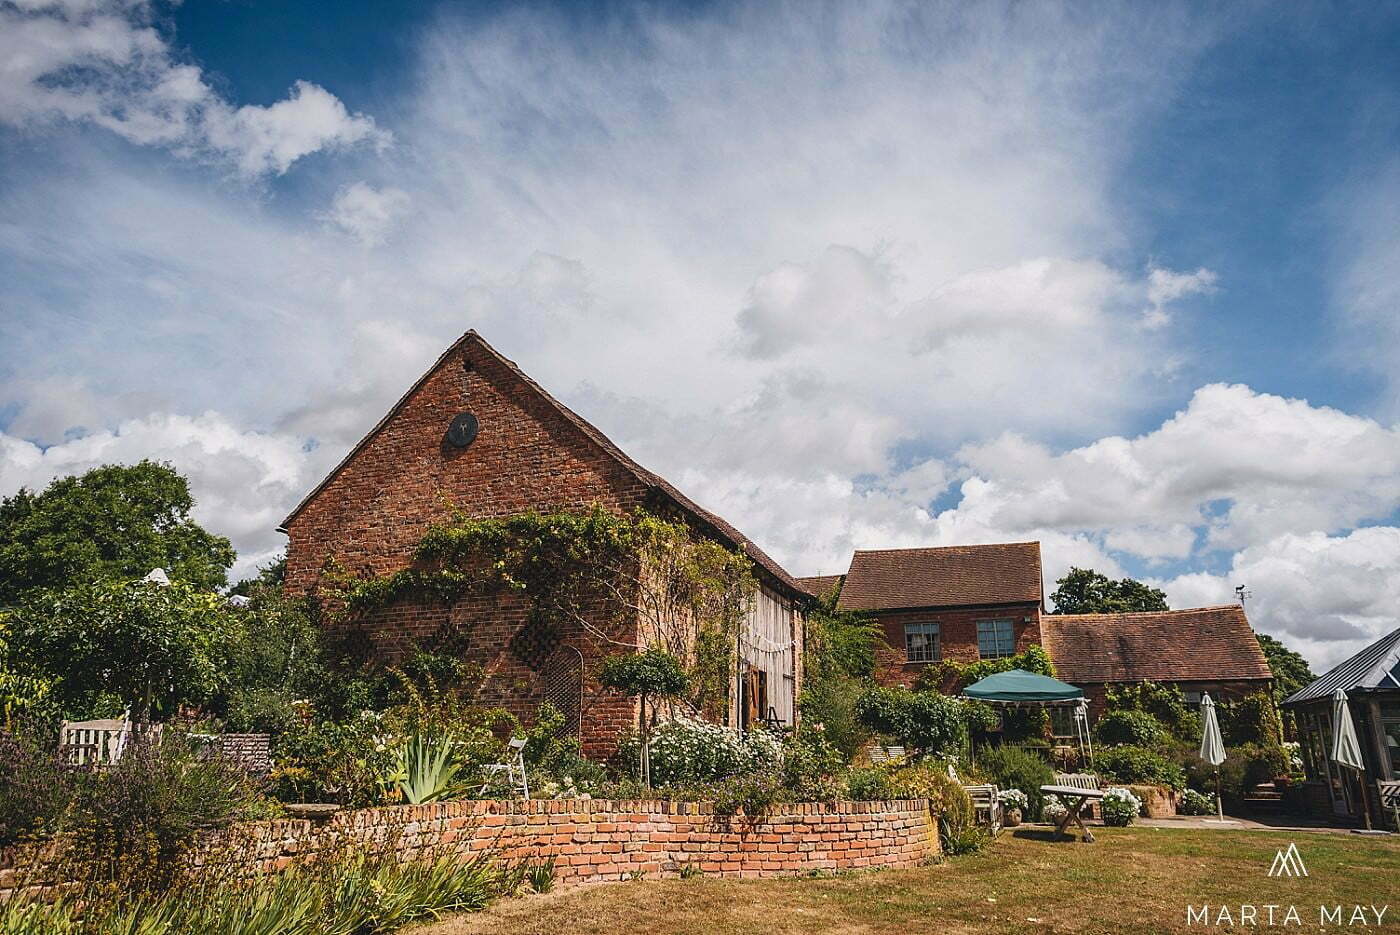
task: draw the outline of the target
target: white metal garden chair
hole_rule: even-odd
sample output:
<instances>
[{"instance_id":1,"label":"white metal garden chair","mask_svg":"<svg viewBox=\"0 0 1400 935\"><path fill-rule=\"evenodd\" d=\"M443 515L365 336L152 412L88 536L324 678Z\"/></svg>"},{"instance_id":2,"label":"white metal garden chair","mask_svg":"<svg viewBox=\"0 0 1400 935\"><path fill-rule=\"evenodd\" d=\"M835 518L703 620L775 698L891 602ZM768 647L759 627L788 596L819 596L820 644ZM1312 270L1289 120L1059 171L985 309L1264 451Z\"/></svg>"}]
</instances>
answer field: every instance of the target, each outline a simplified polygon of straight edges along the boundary
<instances>
[{"instance_id":1,"label":"white metal garden chair","mask_svg":"<svg viewBox=\"0 0 1400 935\"><path fill-rule=\"evenodd\" d=\"M483 769L485 780L477 794L483 795L503 773L511 792L520 792L525 800L529 800L529 789L523 753L526 743L525 738L511 738L507 746L507 756L505 762L485 765Z\"/></svg>"}]
</instances>

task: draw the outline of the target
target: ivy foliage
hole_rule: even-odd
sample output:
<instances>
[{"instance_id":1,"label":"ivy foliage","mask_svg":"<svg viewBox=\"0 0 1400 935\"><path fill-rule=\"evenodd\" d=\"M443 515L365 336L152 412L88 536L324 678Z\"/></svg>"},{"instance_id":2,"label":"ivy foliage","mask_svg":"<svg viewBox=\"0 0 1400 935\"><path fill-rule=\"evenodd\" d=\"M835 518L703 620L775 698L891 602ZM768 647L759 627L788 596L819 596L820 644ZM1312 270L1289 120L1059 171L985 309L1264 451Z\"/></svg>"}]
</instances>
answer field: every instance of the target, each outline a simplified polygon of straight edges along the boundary
<instances>
[{"instance_id":1,"label":"ivy foliage","mask_svg":"<svg viewBox=\"0 0 1400 935\"><path fill-rule=\"evenodd\" d=\"M642 511L620 516L596 506L586 511L528 512L502 518L478 519L459 514L446 523L432 526L415 549L413 566L388 576L354 579L334 570L330 579L347 615L364 614L408 596L450 603L466 595L506 588L528 600L531 623L558 631L580 628L607 642L637 625L636 645L661 649L680 660L689 680L686 702L695 710L715 710L723 705L737 636L758 588L750 558L696 533L686 525Z\"/></svg>"},{"instance_id":2,"label":"ivy foliage","mask_svg":"<svg viewBox=\"0 0 1400 935\"><path fill-rule=\"evenodd\" d=\"M964 662L953 659L944 659L936 663L925 666L915 684L916 690L940 690L950 693L958 693L968 686L988 676L1017 669L1053 677L1055 673L1053 664L1048 653L1040 645L1030 645L1023 652L1007 657Z\"/></svg>"},{"instance_id":3,"label":"ivy foliage","mask_svg":"<svg viewBox=\"0 0 1400 935\"><path fill-rule=\"evenodd\" d=\"M207 532L190 517L194 502L186 479L168 465L145 460L133 465L104 465L80 475L56 479L40 494L24 489L0 500L0 606L17 604L28 592L66 587L73 582L99 577L138 578L160 566L171 578L207 591L223 585L236 555L227 539Z\"/></svg>"}]
</instances>

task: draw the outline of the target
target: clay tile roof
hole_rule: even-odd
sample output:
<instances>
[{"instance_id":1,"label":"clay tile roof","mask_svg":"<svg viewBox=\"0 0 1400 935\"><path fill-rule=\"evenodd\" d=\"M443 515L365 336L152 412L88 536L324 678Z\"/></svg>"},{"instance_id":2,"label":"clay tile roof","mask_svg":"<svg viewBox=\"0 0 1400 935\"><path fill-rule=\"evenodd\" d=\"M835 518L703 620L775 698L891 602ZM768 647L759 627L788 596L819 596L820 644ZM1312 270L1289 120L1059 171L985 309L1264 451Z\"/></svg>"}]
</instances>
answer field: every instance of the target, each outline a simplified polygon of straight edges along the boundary
<instances>
[{"instance_id":1,"label":"clay tile roof","mask_svg":"<svg viewBox=\"0 0 1400 935\"><path fill-rule=\"evenodd\" d=\"M644 484L670 501L731 547L743 552L794 595L807 593L788 572L764 551L753 544L737 529L722 518L697 504L668 481L638 464L598 429L559 401L520 369L516 362L504 357L472 328L455 341L330 473L293 510L279 527L282 532L316 496L392 418L450 355L466 344L489 355L575 427L587 439L617 461Z\"/></svg>"},{"instance_id":2,"label":"clay tile roof","mask_svg":"<svg viewBox=\"0 0 1400 935\"><path fill-rule=\"evenodd\" d=\"M1139 681L1250 680L1272 678L1271 670L1240 604L1158 612L1070 615L1046 615L1041 618L1042 643L1054 661L1057 678L1075 684Z\"/></svg>"},{"instance_id":3,"label":"clay tile roof","mask_svg":"<svg viewBox=\"0 0 1400 935\"><path fill-rule=\"evenodd\" d=\"M797 583L808 593L818 598L823 598L839 587L845 575L837 574L835 575L825 575L801 577L796 579Z\"/></svg>"},{"instance_id":4,"label":"clay tile roof","mask_svg":"<svg viewBox=\"0 0 1400 935\"><path fill-rule=\"evenodd\" d=\"M855 551L838 603L840 610L875 610L1042 602L1042 581L1039 542L1026 542L948 547Z\"/></svg>"}]
</instances>

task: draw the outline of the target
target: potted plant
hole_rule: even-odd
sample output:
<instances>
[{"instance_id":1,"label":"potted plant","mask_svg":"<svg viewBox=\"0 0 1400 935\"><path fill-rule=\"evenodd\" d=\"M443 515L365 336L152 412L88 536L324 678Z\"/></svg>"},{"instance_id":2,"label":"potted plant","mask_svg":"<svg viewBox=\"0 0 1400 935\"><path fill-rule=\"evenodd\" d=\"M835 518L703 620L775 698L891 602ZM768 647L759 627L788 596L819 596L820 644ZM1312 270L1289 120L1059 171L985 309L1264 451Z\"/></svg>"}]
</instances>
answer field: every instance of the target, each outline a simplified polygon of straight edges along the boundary
<instances>
[{"instance_id":1,"label":"potted plant","mask_svg":"<svg viewBox=\"0 0 1400 935\"><path fill-rule=\"evenodd\" d=\"M1003 824L1007 827L1015 827L1021 824L1024 812L1028 809L1029 801L1027 795L1019 789L1012 788L998 791L998 798L1003 810Z\"/></svg>"}]
</instances>

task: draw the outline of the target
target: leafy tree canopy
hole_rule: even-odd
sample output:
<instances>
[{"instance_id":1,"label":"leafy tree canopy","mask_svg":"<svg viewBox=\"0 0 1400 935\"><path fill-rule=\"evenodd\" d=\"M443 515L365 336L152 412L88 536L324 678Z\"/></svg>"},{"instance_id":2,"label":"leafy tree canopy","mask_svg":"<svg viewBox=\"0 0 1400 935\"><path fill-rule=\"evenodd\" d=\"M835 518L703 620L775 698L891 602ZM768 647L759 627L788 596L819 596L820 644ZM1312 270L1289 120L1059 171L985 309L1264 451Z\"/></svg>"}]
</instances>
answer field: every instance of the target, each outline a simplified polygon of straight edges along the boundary
<instances>
[{"instance_id":1,"label":"leafy tree canopy","mask_svg":"<svg viewBox=\"0 0 1400 935\"><path fill-rule=\"evenodd\" d=\"M1286 646L1281 641L1260 632L1256 636L1272 672L1275 681L1274 688L1276 699L1280 700L1308 685L1316 678L1307 661L1302 655Z\"/></svg>"},{"instance_id":2,"label":"leafy tree canopy","mask_svg":"<svg viewBox=\"0 0 1400 935\"><path fill-rule=\"evenodd\" d=\"M62 588L80 580L100 577L139 578L158 566L165 569L171 578L207 590L223 585L235 555L229 541L206 531L189 516L194 504L187 481L169 465L144 460L135 465L105 465L82 474L56 479L40 494L24 489L0 500L0 606L16 604L29 591L46 588Z\"/></svg>"},{"instance_id":3,"label":"leafy tree canopy","mask_svg":"<svg viewBox=\"0 0 1400 935\"><path fill-rule=\"evenodd\" d=\"M1117 613L1168 610L1165 592L1130 578L1125 578L1115 581L1091 569L1072 567L1067 575L1057 581L1057 589L1049 596L1055 605L1054 614Z\"/></svg>"},{"instance_id":4,"label":"leafy tree canopy","mask_svg":"<svg viewBox=\"0 0 1400 935\"><path fill-rule=\"evenodd\" d=\"M228 613L220 596L181 582L165 584L99 578L61 591L36 592L9 618L9 661L16 671L46 677L53 695L68 708L81 711L103 693L118 696L139 717L172 712L181 703L201 703L212 697L228 680L232 652L244 642L239 619Z\"/></svg>"}]
</instances>

